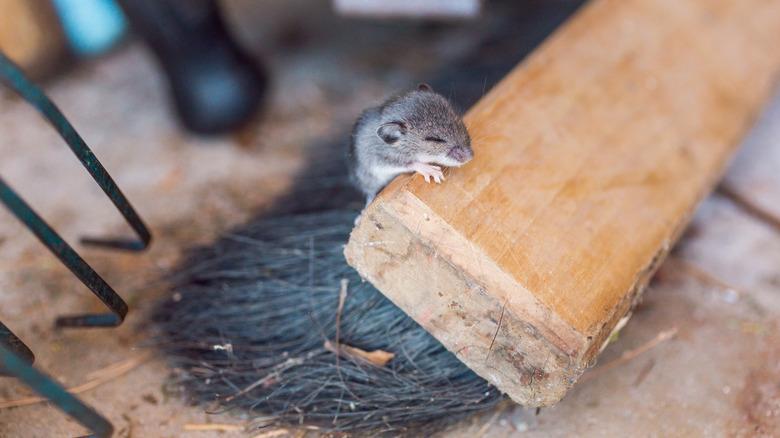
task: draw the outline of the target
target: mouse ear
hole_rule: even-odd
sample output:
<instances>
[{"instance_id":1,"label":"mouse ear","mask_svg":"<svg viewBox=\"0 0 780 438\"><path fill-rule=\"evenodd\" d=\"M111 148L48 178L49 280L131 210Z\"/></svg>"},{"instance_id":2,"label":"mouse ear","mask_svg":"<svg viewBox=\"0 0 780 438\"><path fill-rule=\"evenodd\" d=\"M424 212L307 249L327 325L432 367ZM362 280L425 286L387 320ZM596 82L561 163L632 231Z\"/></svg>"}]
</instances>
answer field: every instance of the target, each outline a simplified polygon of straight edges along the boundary
<instances>
[{"instance_id":1,"label":"mouse ear","mask_svg":"<svg viewBox=\"0 0 780 438\"><path fill-rule=\"evenodd\" d=\"M376 132L379 137L387 144L393 144L406 134L406 126L401 122L389 122L384 124L380 125Z\"/></svg>"},{"instance_id":2,"label":"mouse ear","mask_svg":"<svg viewBox=\"0 0 780 438\"><path fill-rule=\"evenodd\" d=\"M421 83L417 85L417 90L425 92L433 92L433 90L431 86L426 83Z\"/></svg>"}]
</instances>

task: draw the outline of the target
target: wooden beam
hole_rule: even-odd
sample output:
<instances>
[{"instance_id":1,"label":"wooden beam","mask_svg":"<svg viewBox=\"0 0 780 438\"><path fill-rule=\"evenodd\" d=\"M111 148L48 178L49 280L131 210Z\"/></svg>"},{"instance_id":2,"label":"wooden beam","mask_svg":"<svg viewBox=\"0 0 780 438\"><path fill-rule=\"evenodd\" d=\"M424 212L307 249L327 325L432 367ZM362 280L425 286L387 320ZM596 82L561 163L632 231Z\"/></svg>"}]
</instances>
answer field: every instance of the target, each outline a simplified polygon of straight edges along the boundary
<instances>
[{"instance_id":1,"label":"wooden beam","mask_svg":"<svg viewBox=\"0 0 780 438\"><path fill-rule=\"evenodd\" d=\"M697 203L711 190L735 148L773 90L780 67L780 1L750 0L593 0L470 110L465 119L473 138L476 158L464 168L449 170L444 185L428 185L418 176L400 176L367 208L345 251L349 263L474 370L520 403L533 407L555 404L595 358L614 328L627 314L688 221Z\"/></svg>"}]
</instances>

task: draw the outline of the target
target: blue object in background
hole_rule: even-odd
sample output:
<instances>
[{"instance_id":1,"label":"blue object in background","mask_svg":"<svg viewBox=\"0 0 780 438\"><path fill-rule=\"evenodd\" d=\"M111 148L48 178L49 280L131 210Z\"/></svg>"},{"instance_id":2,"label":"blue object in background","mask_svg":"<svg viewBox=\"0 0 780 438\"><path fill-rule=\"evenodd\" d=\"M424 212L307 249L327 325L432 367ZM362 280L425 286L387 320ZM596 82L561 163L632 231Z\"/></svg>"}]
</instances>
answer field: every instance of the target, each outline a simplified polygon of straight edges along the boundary
<instances>
[{"instance_id":1,"label":"blue object in background","mask_svg":"<svg viewBox=\"0 0 780 438\"><path fill-rule=\"evenodd\" d=\"M127 24L122 10L114 0L52 0L72 49L77 55L88 56L94 56L109 50L126 32Z\"/></svg>"}]
</instances>

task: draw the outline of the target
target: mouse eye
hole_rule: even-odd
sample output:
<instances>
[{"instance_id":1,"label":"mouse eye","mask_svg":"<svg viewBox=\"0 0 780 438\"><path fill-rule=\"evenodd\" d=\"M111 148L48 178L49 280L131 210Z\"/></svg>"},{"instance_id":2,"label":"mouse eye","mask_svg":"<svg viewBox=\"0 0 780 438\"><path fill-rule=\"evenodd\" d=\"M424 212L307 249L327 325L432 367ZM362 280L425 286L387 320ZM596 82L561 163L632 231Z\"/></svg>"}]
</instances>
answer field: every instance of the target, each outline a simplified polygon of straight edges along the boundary
<instances>
[{"instance_id":1,"label":"mouse eye","mask_svg":"<svg viewBox=\"0 0 780 438\"><path fill-rule=\"evenodd\" d=\"M430 142L441 143L445 143L445 140L442 139L438 137L426 137L425 140Z\"/></svg>"}]
</instances>

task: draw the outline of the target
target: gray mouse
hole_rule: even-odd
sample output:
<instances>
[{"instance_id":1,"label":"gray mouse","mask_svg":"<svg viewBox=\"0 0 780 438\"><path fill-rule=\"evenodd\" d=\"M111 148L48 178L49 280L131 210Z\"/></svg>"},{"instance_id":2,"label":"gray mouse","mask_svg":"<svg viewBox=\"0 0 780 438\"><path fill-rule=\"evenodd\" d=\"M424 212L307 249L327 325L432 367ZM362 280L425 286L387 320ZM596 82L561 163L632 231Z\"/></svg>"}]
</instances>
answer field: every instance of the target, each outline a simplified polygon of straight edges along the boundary
<instances>
[{"instance_id":1,"label":"gray mouse","mask_svg":"<svg viewBox=\"0 0 780 438\"><path fill-rule=\"evenodd\" d=\"M348 157L351 180L365 194L368 205L382 188L399 174L416 172L422 175L426 182L434 181L440 184L444 179L441 166L459 167L473 159L470 137L461 118L447 99L434 91L426 84L420 84L417 88L402 95L391 98L379 106L364 111L354 125Z\"/></svg>"}]
</instances>

